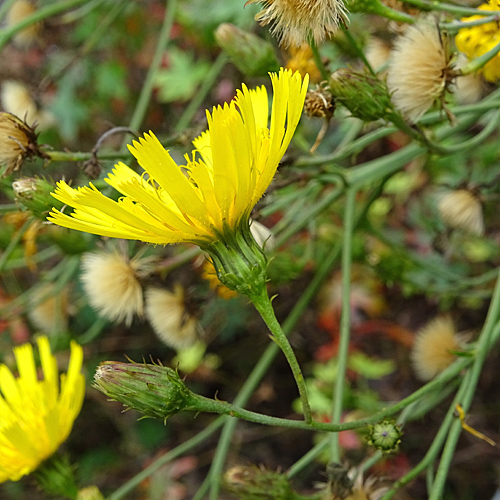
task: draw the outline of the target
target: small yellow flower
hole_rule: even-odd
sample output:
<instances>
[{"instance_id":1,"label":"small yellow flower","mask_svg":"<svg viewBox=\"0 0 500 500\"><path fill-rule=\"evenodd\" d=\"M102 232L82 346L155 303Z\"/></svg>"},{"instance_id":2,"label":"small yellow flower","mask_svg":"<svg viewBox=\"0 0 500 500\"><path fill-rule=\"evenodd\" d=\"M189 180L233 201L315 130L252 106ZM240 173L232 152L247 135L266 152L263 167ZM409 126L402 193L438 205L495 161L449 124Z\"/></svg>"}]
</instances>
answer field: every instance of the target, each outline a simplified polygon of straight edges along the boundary
<instances>
[{"instance_id":1,"label":"small yellow flower","mask_svg":"<svg viewBox=\"0 0 500 500\"><path fill-rule=\"evenodd\" d=\"M60 387L58 382L56 358L52 355L47 337L40 337L37 341L44 376L43 380L38 380L32 345L27 344L14 348L19 374L17 379L5 365L0 365L0 483L9 480L15 481L37 469L41 462L51 456L68 436L82 405L85 389L85 381L81 371L83 356L83 349L73 341L71 345L71 355L67 373L61 376Z\"/></svg>"},{"instance_id":2,"label":"small yellow flower","mask_svg":"<svg viewBox=\"0 0 500 500\"><path fill-rule=\"evenodd\" d=\"M270 125L268 121L268 101L265 86L249 91L245 85L231 103L214 108L212 113L207 112L208 130L192 142L196 148L191 156L185 155L186 165L177 165L152 132L128 147L146 173L140 176L123 163L118 163L106 181L123 195L117 202L105 197L94 185L73 189L61 180L52 196L75 209L70 216L54 208L47 220L64 227L110 237L140 240L156 244L169 244L189 242L205 247L219 240L227 230L235 234L242 225L248 227L250 212L264 193L275 175L278 165L290 142L301 115L308 81L307 75L302 81L300 74L281 69L279 74L271 74L274 93Z\"/></svg>"},{"instance_id":3,"label":"small yellow flower","mask_svg":"<svg viewBox=\"0 0 500 500\"><path fill-rule=\"evenodd\" d=\"M461 28L455 38L455 42L457 49L467 55L468 59L474 59L484 54L490 50L500 42L500 27L497 21L466 28ZM487 81L494 82L500 79L500 54L498 54L487 63L479 70ZM500 0L491 0L479 6L477 10L500 11ZM463 18L460 20L464 22L483 19L483 16L477 15L469 17Z\"/></svg>"}]
</instances>

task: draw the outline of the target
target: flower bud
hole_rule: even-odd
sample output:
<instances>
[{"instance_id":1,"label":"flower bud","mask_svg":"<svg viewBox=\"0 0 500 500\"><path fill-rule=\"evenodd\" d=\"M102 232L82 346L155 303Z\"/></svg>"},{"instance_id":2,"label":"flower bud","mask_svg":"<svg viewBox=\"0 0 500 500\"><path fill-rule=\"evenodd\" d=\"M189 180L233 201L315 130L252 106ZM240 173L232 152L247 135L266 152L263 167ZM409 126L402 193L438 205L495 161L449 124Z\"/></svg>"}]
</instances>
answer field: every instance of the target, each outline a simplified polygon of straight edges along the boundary
<instances>
[{"instance_id":1,"label":"flower bud","mask_svg":"<svg viewBox=\"0 0 500 500\"><path fill-rule=\"evenodd\" d=\"M278 71L279 65L273 47L270 43L229 23L224 23L219 26L215 32L215 37L218 44L228 56L233 64L246 76L265 76L271 71Z\"/></svg>"},{"instance_id":2,"label":"flower bud","mask_svg":"<svg viewBox=\"0 0 500 500\"><path fill-rule=\"evenodd\" d=\"M129 408L135 409L147 417L157 418L165 420L176 413L186 410L197 410L196 397L186 386L176 371L168 367L143 363L128 363L105 361L98 366L94 379L94 387L102 392L111 399L122 403Z\"/></svg>"},{"instance_id":3,"label":"flower bud","mask_svg":"<svg viewBox=\"0 0 500 500\"><path fill-rule=\"evenodd\" d=\"M242 227L242 231L232 232L228 230L225 235L205 249L210 256L220 282L228 288L251 298L261 296L266 287L267 277L267 259L262 249L251 234L248 224L246 222L246 227Z\"/></svg>"},{"instance_id":4,"label":"flower bud","mask_svg":"<svg viewBox=\"0 0 500 500\"><path fill-rule=\"evenodd\" d=\"M398 450L402 435L401 426L396 424L390 420L384 420L381 422L369 427L368 442L370 445L385 453L390 453Z\"/></svg>"},{"instance_id":5,"label":"flower bud","mask_svg":"<svg viewBox=\"0 0 500 500\"><path fill-rule=\"evenodd\" d=\"M104 500L104 496L103 495L100 491L97 486L88 486L90 487L86 487L79 490L77 495L76 500Z\"/></svg>"},{"instance_id":6,"label":"flower bud","mask_svg":"<svg viewBox=\"0 0 500 500\"><path fill-rule=\"evenodd\" d=\"M38 149L37 140L37 135L34 129L25 122L13 114L5 112L0 112L0 166L5 165L6 169L3 173L4 178L12 172L19 169L23 161L35 155L42 157L45 155Z\"/></svg>"},{"instance_id":7,"label":"flower bud","mask_svg":"<svg viewBox=\"0 0 500 500\"><path fill-rule=\"evenodd\" d=\"M334 72L331 76L329 84L334 99L342 104L351 112L352 116L356 117L366 122L374 121L383 118L388 118L393 109L389 93L385 82L371 75L354 71L346 68L342 68Z\"/></svg>"},{"instance_id":8,"label":"flower bud","mask_svg":"<svg viewBox=\"0 0 500 500\"><path fill-rule=\"evenodd\" d=\"M17 201L26 208L32 212L35 217L45 221L48 213L54 206L58 209L62 209L63 203L55 200L50 194L56 186L45 179L39 178L22 178L13 182L12 185Z\"/></svg>"},{"instance_id":9,"label":"flower bud","mask_svg":"<svg viewBox=\"0 0 500 500\"><path fill-rule=\"evenodd\" d=\"M254 466L235 466L226 472L224 476L224 485L227 490L235 494L242 500L252 500L257 498L263 500L285 500L293 498L293 493L289 483L287 477L283 474Z\"/></svg>"}]
</instances>

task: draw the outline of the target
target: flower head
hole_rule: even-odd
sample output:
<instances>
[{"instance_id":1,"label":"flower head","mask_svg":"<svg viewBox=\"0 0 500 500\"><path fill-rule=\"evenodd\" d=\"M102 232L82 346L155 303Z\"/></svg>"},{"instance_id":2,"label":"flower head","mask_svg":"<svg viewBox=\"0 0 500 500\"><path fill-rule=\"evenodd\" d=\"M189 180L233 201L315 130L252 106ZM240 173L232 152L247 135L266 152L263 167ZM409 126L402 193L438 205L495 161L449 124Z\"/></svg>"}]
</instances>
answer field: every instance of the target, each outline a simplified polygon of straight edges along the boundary
<instances>
[{"instance_id":1,"label":"flower head","mask_svg":"<svg viewBox=\"0 0 500 500\"><path fill-rule=\"evenodd\" d=\"M323 41L328 33L334 32L347 13L346 9L342 0L250 0L246 3L260 3L264 4L263 10L257 14L256 19L262 25L272 24L271 33L277 37L280 42L287 46L291 45L300 46L311 35L316 43Z\"/></svg>"},{"instance_id":2,"label":"flower head","mask_svg":"<svg viewBox=\"0 0 500 500\"><path fill-rule=\"evenodd\" d=\"M424 381L429 380L440 373L452 363L456 358L454 351L460 350L460 338L456 332L453 322L450 317L438 317L427 324L418 334L415 341L411 355L413 366L418 378Z\"/></svg>"},{"instance_id":3,"label":"flower head","mask_svg":"<svg viewBox=\"0 0 500 500\"><path fill-rule=\"evenodd\" d=\"M15 481L37 469L40 463L52 455L69 435L74 421L80 412L85 390L85 381L81 371L83 352L81 347L73 342L71 346L71 355L67 373L61 376L60 387L58 381L56 359L51 353L48 337L40 337L37 342L44 376L43 380L38 380L33 351L31 344L25 344L14 349L19 375L17 379L5 365L0 365L0 483L9 480Z\"/></svg>"},{"instance_id":4,"label":"flower head","mask_svg":"<svg viewBox=\"0 0 500 500\"><path fill-rule=\"evenodd\" d=\"M189 312L185 306L185 292L182 286L177 283L172 292L159 288L151 288L146 291L146 315L158 337L168 345L177 350L186 348L194 344L199 335L200 327L195 317Z\"/></svg>"},{"instance_id":5,"label":"flower head","mask_svg":"<svg viewBox=\"0 0 500 500\"><path fill-rule=\"evenodd\" d=\"M141 259L129 259L125 256L117 252L94 252L84 254L82 261L82 280L84 289L91 305L103 316L112 321L124 321L127 325L131 324L134 315L142 316L144 311L142 287L138 279L147 271L147 264Z\"/></svg>"},{"instance_id":6,"label":"flower head","mask_svg":"<svg viewBox=\"0 0 500 500\"><path fill-rule=\"evenodd\" d=\"M471 234L482 235L484 232L484 226L482 206L477 194L467 189L458 189L446 192L440 198L438 206L439 213L444 223L449 227L455 229L461 229Z\"/></svg>"},{"instance_id":7,"label":"flower head","mask_svg":"<svg viewBox=\"0 0 500 500\"><path fill-rule=\"evenodd\" d=\"M436 100L442 98L454 75L451 68L450 57L447 50L444 38L436 24L420 22L407 28L405 32L395 43L388 70L387 84L392 94L393 103L410 121L415 122L429 109Z\"/></svg>"},{"instance_id":8,"label":"flower head","mask_svg":"<svg viewBox=\"0 0 500 500\"><path fill-rule=\"evenodd\" d=\"M461 28L455 38L455 43L458 50L466 54L469 59L474 59L484 54L490 50L500 42L500 28L497 20L492 22L476 26ZM500 52L479 70L487 81L494 82L500 79ZM478 7L478 10L500 11L500 2L497 0L490 0ZM483 19L483 16L477 15L469 17L463 18L460 21L465 22Z\"/></svg>"},{"instance_id":9,"label":"flower head","mask_svg":"<svg viewBox=\"0 0 500 500\"><path fill-rule=\"evenodd\" d=\"M38 151L37 140L37 135L33 128L13 114L5 112L0 112L0 166L4 165L7 167L2 175L7 176L12 172L19 169L24 159L29 158Z\"/></svg>"},{"instance_id":10,"label":"flower head","mask_svg":"<svg viewBox=\"0 0 500 500\"><path fill-rule=\"evenodd\" d=\"M192 142L196 148L191 156L185 155L186 164L178 166L151 131L128 147L146 173L140 176L123 163L118 163L106 181L123 195L117 202L105 197L94 185L73 189L63 181L59 181L54 197L75 209L71 216L54 209L47 219L61 226L105 236L128 239L135 239L157 244L170 244L182 242L193 242L205 248L217 241L228 231L237 232L241 226L248 228L249 213L262 196L275 175L278 165L290 142L301 115L308 79L290 71L280 70L279 74L271 74L274 93L270 125L268 121L268 102L265 86L249 91L245 85L231 103L214 108L212 113L207 112L208 130Z\"/></svg>"},{"instance_id":11,"label":"flower head","mask_svg":"<svg viewBox=\"0 0 500 500\"><path fill-rule=\"evenodd\" d=\"M12 5L7 15L7 26L13 26L21 22L36 12L36 7L34 3L28 0L16 0ZM34 23L18 32L13 38L15 44L21 47L28 47L38 40L41 29L41 23Z\"/></svg>"}]
</instances>

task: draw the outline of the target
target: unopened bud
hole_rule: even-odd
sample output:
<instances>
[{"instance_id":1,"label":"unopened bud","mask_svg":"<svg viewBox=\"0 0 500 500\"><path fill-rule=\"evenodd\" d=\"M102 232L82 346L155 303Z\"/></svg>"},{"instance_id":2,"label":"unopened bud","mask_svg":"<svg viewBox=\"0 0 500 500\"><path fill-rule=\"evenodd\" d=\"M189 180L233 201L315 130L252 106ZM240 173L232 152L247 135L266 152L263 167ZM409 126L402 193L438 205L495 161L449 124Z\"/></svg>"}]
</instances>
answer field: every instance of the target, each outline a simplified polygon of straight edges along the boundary
<instances>
[{"instance_id":1,"label":"unopened bud","mask_svg":"<svg viewBox=\"0 0 500 500\"><path fill-rule=\"evenodd\" d=\"M12 187L18 202L33 213L33 215L40 219L45 220L49 211L54 207L60 210L63 204L52 197L50 193L54 190L55 185L42 178L22 178L12 183Z\"/></svg>"},{"instance_id":2,"label":"unopened bud","mask_svg":"<svg viewBox=\"0 0 500 500\"><path fill-rule=\"evenodd\" d=\"M374 121L383 118L388 118L393 111L393 109L386 83L374 76L345 68L343 68L334 72L331 76L329 83L330 88L335 101L339 102L347 108L353 116L358 118L366 122Z\"/></svg>"},{"instance_id":3,"label":"unopened bud","mask_svg":"<svg viewBox=\"0 0 500 500\"><path fill-rule=\"evenodd\" d=\"M388 420L383 420L383 421L372 426L369 426L368 443L377 449L385 453L390 453L398 450L402 435L401 426L396 424L392 421Z\"/></svg>"},{"instance_id":4,"label":"unopened bud","mask_svg":"<svg viewBox=\"0 0 500 500\"><path fill-rule=\"evenodd\" d=\"M97 486L90 486L79 490L77 494L76 500L104 500L104 496L103 495L100 491Z\"/></svg>"},{"instance_id":5,"label":"unopened bud","mask_svg":"<svg viewBox=\"0 0 500 500\"><path fill-rule=\"evenodd\" d=\"M197 410L196 397L186 386L176 371L168 367L143 363L128 363L105 361L98 366L94 379L94 387L104 393L111 399L122 403L129 408L135 409L147 417L157 418L165 420L176 413L186 410Z\"/></svg>"},{"instance_id":6,"label":"unopened bud","mask_svg":"<svg viewBox=\"0 0 500 500\"><path fill-rule=\"evenodd\" d=\"M235 26L228 23L224 23L219 26L215 32L215 37L218 44L229 57L232 63L246 76L265 76L271 71L279 71L279 65L272 44L264 40L253 34L246 32Z\"/></svg>"},{"instance_id":7,"label":"unopened bud","mask_svg":"<svg viewBox=\"0 0 500 500\"><path fill-rule=\"evenodd\" d=\"M235 466L226 472L224 476L224 486L230 492L235 494L242 500L253 500L257 499L266 500L287 500L294 497L292 490L286 475L276 472L254 466Z\"/></svg>"}]
</instances>

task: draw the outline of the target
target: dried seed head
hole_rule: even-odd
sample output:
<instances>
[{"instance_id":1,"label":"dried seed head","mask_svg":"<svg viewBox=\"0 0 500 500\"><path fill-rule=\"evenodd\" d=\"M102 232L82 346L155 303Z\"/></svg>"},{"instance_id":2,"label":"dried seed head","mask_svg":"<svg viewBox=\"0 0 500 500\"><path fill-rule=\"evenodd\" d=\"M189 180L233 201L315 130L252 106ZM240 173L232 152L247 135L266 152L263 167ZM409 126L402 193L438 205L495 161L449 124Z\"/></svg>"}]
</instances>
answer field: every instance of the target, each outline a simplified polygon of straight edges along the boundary
<instances>
[{"instance_id":1,"label":"dried seed head","mask_svg":"<svg viewBox=\"0 0 500 500\"><path fill-rule=\"evenodd\" d=\"M13 114L5 112L0 112L0 165L6 165L2 176L6 176L14 171L18 170L25 159L30 158L35 155L43 156L38 147L37 142L37 135L34 129L25 122Z\"/></svg>"},{"instance_id":2,"label":"dried seed head","mask_svg":"<svg viewBox=\"0 0 500 500\"><path fill-rule=\"evenodd\" d=\"M307 116L331 119L333 116L335 109L335 105L331 93L328 88L318 86L315 90L309 91L306 95L304 106L304 111Z\"/></svg>"},{"instance_id":3,"label":"dried seed head","mask_svg":"<svg viewBox=\"0 0 500 500\"><path fill-rule=\"evenodd\" d=\"M196 319L186 307L185 296L185 289L177 283L172 291L159 288L151 288L146 291L146 315L155 332L162 341L169 346L177 350L183 349L193 345L199 337L201 328Z\"/></svg>"},{"instance_id":4,"label":"dried seed head","mask_svg":"<svg viewBox=\"0 0 500 500\"><path fill-rule=\"evenodd\" d=\"M484 227L482 206L480 201L476 194L467 189L456 189L458 190L449 191L441 196L438 206L439 213L444 223L449 227L453 229L460 229L472 234L481 235L484 233Z\"/></svg>"},{"instance_id":5,"label":"dried seed head","mask_svg":"<svg viewBox=\"0 0 500 500\"><path fill-rule=\"evenodd\" d=\"M7 26L13 26L19 23L36 12L36 7L34 3L28 0L16 0L12 5L7 15L6 22L7 20ZM41 24L38 22L32 24L18 32L14 35L13 40L16 45L22 48L28 47L39 41L39 38L41 30Z\"/></svg>"},{"instance_id":6,"label":"dried seed head","mask_svg":"<svg viewBox=\"0 0 500 500\"><path fill-rule=\"evenodd\" d=\"M455 75L452 67L447 45L447 39L440 31L436 23L421 22L408 27L403 35L396 40L392 53L388 71L387 83L394 105L410 122L416 122L428 111L435 101L439 100L443 106L445 93Z\"/></svg>"},{"instance_id":7,"label":"dried seed head","mask_svg":"<svg viewBox=\"0 0 500 500\"><path fill-rule=\"evenodd\" d=\"M452 363L456 359L456 355L452 352L460 350L460 337L457 333L450 317L438 317L431 321L417 333L411 355L412 364L417 376L420 380L426 381L431 379L440 373Z\"/></svg>"},{"instance_id":8,"label":"dried seed head","mask_svg":"<svg viewBox=\"0 0 500 500\"><path fill-rule=\"evenodd\" d=\"M95 252L85 254L82 258L82 277L83 287L91 306L97 310L102 316L112 321L124 321L127 325L131 324L134 315L142 317L144 312L142 288L139 279L147 273L147 264L144 260L136 259L129 260L126 256L116 252Z\"/></svg>"},{"instance_id":9,"label":"dried seed head","mask_svg":"<svg viewBox=\"0 0 500 500\"><path fill-rule=\"evenodd\" d=\"M303 43L308 41L310 35L316 43L322 42L326 36L334 32L343 21L347 13L346 9L342 0L249 0L246 4L261 3L265 6L262 11L256 15L256 20L262 25L271 24L271 33L277 37L280 43L287 47L291 45L299 46Z\"/></svg>"}]
</instances>

